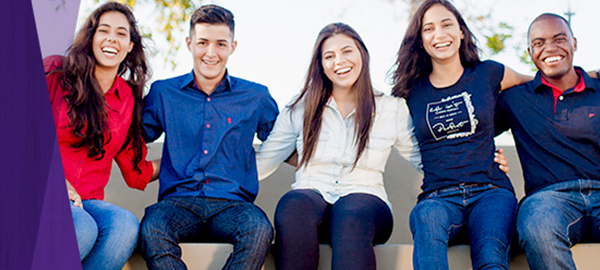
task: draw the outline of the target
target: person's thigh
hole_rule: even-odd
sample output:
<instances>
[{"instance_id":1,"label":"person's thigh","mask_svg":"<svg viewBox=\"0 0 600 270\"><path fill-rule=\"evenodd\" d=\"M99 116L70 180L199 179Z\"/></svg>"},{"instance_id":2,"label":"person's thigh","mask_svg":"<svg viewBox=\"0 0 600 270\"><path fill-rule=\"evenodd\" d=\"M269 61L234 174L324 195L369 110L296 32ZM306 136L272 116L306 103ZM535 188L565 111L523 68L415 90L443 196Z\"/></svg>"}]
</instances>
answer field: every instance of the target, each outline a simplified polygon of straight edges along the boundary
<instances>
[{"instance_id":1,"label":"person's thigh","mask_svg":"<svg viewBox=\"0 0 600 270\"><path fill-rule=\"evenodd\" d=\"M464 207L459 203L463 201L461 193L441 196L434 194L430 194L424 199L418 202L411 212L410 217L410 226L414 241L413 262L414 269L448 269L448 264L447 253L448 243L453 240L466 225L466 215L464 212Z\"/></svg>"},{"instance_id":2,"label":"person's thigh","mask_svg":"<svg viewBox=\"0 0 600 270\"><path fill-rule=\"evenodd\" d=\"M213 238L234 244L234 249L227 261L223 269L261 269L269 249L273 236L273 228L265 213L258 207L252 203L246 202L217 199L207 199L207 203L211 216L208 220L208 232Z\"/></svg>"},{"instance_id":3,"label":"person's thigh","mask_svg":"<svg viewBox=\"0 0 600 270\"><path fill-rule=\"evenodd\" d=\"M194 237L195 235L205 233L205 223L202 218L204 205L204 201L200 198L189 196L173 196L165 199L157 203L146 208L145 213L140 226L140 244L142 253L149 269L186 269L185 265L181 259L181 250L179 243L183 240Z\"/></svg>"},{"instance_id":4,"label":"person's thigh","mask_svg":"<svg viewBox=\"0 0 600 270\"><path fill-rule=\"evenodd\" d=\"M84 259L83 264L84 269L121 269L132 253L137 244L139 224L137 217L127 210L113 204L99 200L85 200L83 203L84 208L94 219L98 227L98 237L94 247L88 256Z\"/></svg>"},{"instance_id":5,"label":"person's thigh","mask_svg":"<svg viewBox=\"0 0 600 270\"><path fill-rule=\"evenodd\" d=\"M590 180L591 184L591 188L585 194L589 202L587 207L589 212L587 216L587 232L588 238L583 240L586 242L600 243L600 180Z\"/></svg>"},{"instance_id":6,"label":"person's thigh","mask_svg":"<svg viewBox=\"0 0 600 270\"><path fill-rule=\"evenodd\" d=\"M517 231L520 245L526 253L529 264L534 269L575 269L570 247L581 240L583 225L583 204L579 192L548 190L541 190L524 199L519 208L517 216Z\"/></svg>"},{"instance_id":7,"label":"person's thigh","mask_svg":"<svg viewBox=\"0 0 600 270\"><path fill-rule=\"evenodd\" d=\"M332 269L375 269L376 265L375 254L372 245L385 243L389 238L391 234L393 226L393 219L392 214L387 204L378 197L368 194L357 193L348 195L341 198L331 206L329 221L329 233L331 237L331 245L333 250L332 265Z\"/></svg>"},{"instance_id":8,"label":"person's thigh","mask_svg":"<svg viewBox=\"0 0 600 270\"><path fill-rule=\"evenodd\" d=\"M70 201L70 205L73 219L76 236L79 250L80 258L82 260L89 254L93 247L96 241L98 234L98 229L97 225L92 216L83 209L79 207L74 206L72 201Z\"/></svg>"},{"instance_id":9,"label":"person's thigh","mask_svg":"<svg viewBox=\"0 0 600 270\"><path fill-rule=\"evenodd\" d=\"M329 237L328 230L324 229L328 223L328 218L330 206L323 198L320 194L312 190L304 189L288 191L278 202L275 214L275 227L276 231L275 252L276 265L278 269L316 269L318 264L319 250L319 243L324 242L329 243Z\"/></svg>"},{"instance_id":10,"label":"person's thigh","mask_svg":"<svg viewBox=\"0 0 600 270\"><path fill-rule=\"evenodd\" d=\"M474 269L501 268L508 269L508 263L510 256L510 246L514 233L517 204L516 196L509 190L502 188L493 188L485 191L478 195L475 202L469 206L468 229L468 233L470 242L472 263Z\"/></svg>"}]
</instances>

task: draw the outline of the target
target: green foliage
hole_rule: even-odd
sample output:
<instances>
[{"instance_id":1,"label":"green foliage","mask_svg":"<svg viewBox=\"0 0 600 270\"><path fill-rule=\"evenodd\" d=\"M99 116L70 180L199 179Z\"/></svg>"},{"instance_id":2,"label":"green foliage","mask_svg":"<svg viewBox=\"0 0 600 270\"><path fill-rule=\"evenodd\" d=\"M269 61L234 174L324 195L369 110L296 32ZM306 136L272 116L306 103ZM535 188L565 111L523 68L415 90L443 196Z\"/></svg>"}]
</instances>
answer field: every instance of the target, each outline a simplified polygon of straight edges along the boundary
<instances>
[{"instance_id":1,"label":"green foliage","mask_svg":"<svg viewBox=\"0 0 600 270\"><path fill-rule=\"evenodd\" d=\"M529 54L527 50L526 49L521 51L521 55L519 57L520 62L521 62L530 66L532 72L536 72L537 70L537 68L529 56Z\"/></svg>"},{"instance_id":2,"label":"green foliage","mask_svg":"<svg viewBox=\"0 0 600 270\"><path fill-rule=\"evenodd\" d=\"M499 33L496 33L491 36L486 36L487 42L487 47L492 50L493 53L498 53L504 49L505 48L504 41L508 38L512 37L512 35L507 35Z\"/></svg>"}]
</instances>

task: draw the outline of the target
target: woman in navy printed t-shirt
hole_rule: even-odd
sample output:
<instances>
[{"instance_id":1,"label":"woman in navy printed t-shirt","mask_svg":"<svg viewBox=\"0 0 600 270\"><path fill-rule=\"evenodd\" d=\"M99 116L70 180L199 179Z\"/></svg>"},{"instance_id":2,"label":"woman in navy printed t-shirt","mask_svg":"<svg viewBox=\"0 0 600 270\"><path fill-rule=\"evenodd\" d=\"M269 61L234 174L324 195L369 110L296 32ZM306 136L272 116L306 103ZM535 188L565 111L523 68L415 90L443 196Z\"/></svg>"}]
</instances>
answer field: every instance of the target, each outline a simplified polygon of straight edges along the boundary
<instances>
[{"instance_id":1,"label":"woman in navy printed t-shirt","mask_svg":"<svg viewBox=\"0 0 600 270\"><path fill-rule=\"evenodd\" d=\"M490 268L508 269L509 249L514 229L514 221L517 204L512 185L506 174L494 163L495 152L494 137L494 108L500 90L531 80L496 62L480 60L474 37L460 14L450 2L445 0L427 0L417 10L410 23L399 51L395 65L393 95L406 98L413 121L422 157L424 176L421 195L417 204L410 214L410 225L414 241L413 266L417 269L448 269L447 246L456 243L470 243L473 269Z\"/></svg>"}]
</instances>

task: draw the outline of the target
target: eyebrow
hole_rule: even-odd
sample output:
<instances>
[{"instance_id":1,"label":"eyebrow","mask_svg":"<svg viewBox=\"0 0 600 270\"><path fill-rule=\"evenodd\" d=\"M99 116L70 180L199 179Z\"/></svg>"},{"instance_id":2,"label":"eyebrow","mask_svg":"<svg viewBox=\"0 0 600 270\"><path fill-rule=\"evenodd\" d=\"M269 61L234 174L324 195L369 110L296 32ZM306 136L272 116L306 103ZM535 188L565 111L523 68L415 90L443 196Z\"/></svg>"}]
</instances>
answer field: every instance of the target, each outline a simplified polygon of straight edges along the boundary
<instances>
[{"instance_id":1,"label":"eyebrow","mask_svg":"<svg viewBox=\"0 0 600 270\"><path fill-rule=\"evenodd\" d=\"M195 40L200 41L205 41L210 42L210 40L206 38L200 37L199 37ZM216 42L222 42L229 43L229 40L225 39L217 39Z\"/></svg>"},{"instance_id":2,"label":"eyebrow","mask_svg":"<svg viewBox=\"0 0 600 270\"><path fill-rule=\"evenodd\" d=\"M452 22L454 21L450 18L445 18L441 20L441 22L445 22L448 21ZM427 25L434 24L434 22L427 22L423 24L422 27Z\"/></svg>"},{"instance_id":3,"label":"eyebrow","mask_svg":"<svg viewBox=\"0 0 600 270\"><path fill-rule=\"evenodd\" d=\"M552 39L556 38L560 36L564 36L568 37L567 33L563 32L556 34L550 39ZM546 40L546 38L540 37L536 37L532 39L531 42L539 40Z\"/></svg>"},{"instance_id":4,"label":"eyebrow","mask_svg":"<svg viewBox=\"0 0 600 270\"><path fill-rule=\"evenodd\" d=\"M99 27L103 26L111 28L111 25L107 24L103 23L105 24L99 24L98 27ZM127 31L129 31L129 29L123 26L120 26L116 28L119 29L123 29Z\"/></svg>"},{"instance_id":5,"label":"eyebrow","mask_svg":"<svg viewBox=\"0 0 600 270\"><path fill-rule=\"evenodd\" d=\"M347 48L352 48L352 45L348 44L341 48L341 50L343 50ZM326 51L321 55L325 55L329 53L333 53L333 51Z\"/></svg>"}]
</instances>

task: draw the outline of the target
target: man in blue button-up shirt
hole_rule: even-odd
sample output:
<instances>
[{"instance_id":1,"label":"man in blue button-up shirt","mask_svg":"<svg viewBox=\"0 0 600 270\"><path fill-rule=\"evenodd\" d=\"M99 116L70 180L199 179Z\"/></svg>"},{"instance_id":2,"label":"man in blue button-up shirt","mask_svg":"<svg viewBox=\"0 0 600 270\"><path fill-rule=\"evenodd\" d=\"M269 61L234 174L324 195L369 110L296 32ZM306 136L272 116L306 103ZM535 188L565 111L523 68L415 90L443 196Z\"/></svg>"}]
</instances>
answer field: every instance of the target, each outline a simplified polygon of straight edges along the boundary
<instances>
[{"instance_id":1,"label":"man in blue button-up shirt","mask_svg":"<svg viewBox=\"0 0 600 270\"><path fill-rule=\"evenodd\" d=\"M567 21L556 14L541 14L531 25L529 31L529 54L539 70L533 81L504 91L498 98L496 127L501 131L511 127L524 173L526 196L521 203L517 219L517 228L520 243L524 250L531 269L575 269L575 265L569 248L579 242L600 242L600 81L592 79L581 68L573 66L573 58L577 45Z\"/></svg>"},{"instance_id":2,"label":"man in blue button-up shirt","mask_svg":"<svg viewBox=\"0 0 600 270\"><path fill-rule=\"evenodd\" d=\"M272 226L263 211L253 204L258 191L258 183L254 149L252 145L255 134L262 140L266 139L275 121L278 111L276 104L265 86L231 76L227 73L226 66L228 58L235 50L237 43L234 39L234 20L230 11L215 5L206 5L195 11L191 18L189 38L185 39L194 59L194 67L191 73L170 79L154 82L145 100L143 119L146 142L155 141L164 131L165 137L160 174L159 202L147 208L141 224L141 242L142 252L149 269L185 269L178 243L185 241L207 241L232 243L235 247L223 269L261 269L272 238Z\"/></svg>"}]
</instances>

